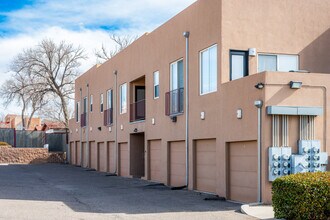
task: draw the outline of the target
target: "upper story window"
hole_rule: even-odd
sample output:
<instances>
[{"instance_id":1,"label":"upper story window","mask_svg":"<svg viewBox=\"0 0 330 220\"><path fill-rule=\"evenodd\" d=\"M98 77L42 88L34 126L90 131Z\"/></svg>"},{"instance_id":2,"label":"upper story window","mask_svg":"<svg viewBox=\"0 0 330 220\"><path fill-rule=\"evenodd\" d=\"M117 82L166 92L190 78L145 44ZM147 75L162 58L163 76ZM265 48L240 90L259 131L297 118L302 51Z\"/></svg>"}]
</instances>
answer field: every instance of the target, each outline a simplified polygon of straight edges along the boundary
<instances>
[{"instance_id":1,"label":"upper story window","mask_svg":"<svg viewBox=\"0 0 330 220\"><path fill-rule=\"evenodd\" d=\"M208 48L200 52L200 94L205 94L217 91L217 45Z\"/></svg>"},{"instance_id":2,"label":"upper story window","mask_svg":"<svg viewBox=\"0 0 330 220\"><path fill-rule=\"evenodd\" d=\"M127 112L127 83L123 83L125 84L120 85L120 114L123 114Z\"/></svg>"},{"instance_id":3,"label":"upper story window","mask_svg":"<svg viewBox=\"0 0 330 220\"><path fill-rule=\"evenodd\" d=\"M230 80L235 80L243 77L248 76L248 51L244 51L232 50L230 52Z\"/></svg>"},{"instance_id":4,"label":"upper story window","mask_svg":"<svg viewBox=\"0 0 330 220\"><path fill-rule=\"evenodd\" d=\"M79 122L80 120L80 102L77 102L76 105L76 109L75 114L76 122Z\"/></svg>"},{"instance_id":5,"label":"upper story window","mask_svg":"<svg viewBox=\"0 0 330 220\"><path fill-rule=\"evenodd\" d=\"M170 65L170 71L171 69L170 76L170 89L171 91L179 89L184 87L183 67L183 61L182 59L180 60L175 62Z\"/></svg>"},{"instance_id":6,"label":"upper story window","mask_svg":"<svg viewBox=\"0 0 330 220\"><path fill-rule=\"evenodd\" d=\"M90 95L90 112L93 112L93 95Z\"/></svg>"},{"instance_id":7,"label":"upper story window","mask_svg":"<svg viewBox=\"0 0 330 220\"><path fill-rule=\"evenodd\" d=\"M87 97L84 97L83 102L83 113L87 113Z\"/></svg>"},{"instance_id":8,"label":"upper story window","mask_svg":"<svg viewBox=\"0 0 330 220\"><path fill-rule=\"evenodd\" d=\"M107 91L107 109L112 109L113 107L113 90L111 89Z\"/></svg>"},{"instance_id":9,"label":"upper story window","mask_svg":"<svg viewBox=\"0 0 330 220\"><path fill-rule=\"evenodd\" d=\"M103 94L101 94L100 97L100 112L102 113L104 110L104 103Z\"/></svg>"},{"instance_id":10,"label":"upper story window","mask_svg":"<svg viewBox=\"0 0 330 220\"><path fill-rule=\"evenodd\" d=\"M284 72L295 71L299 70L299 59L298 55L289 55L269 54L259 54L258 57L258 72L269 71L279 71Z\"/></svg>"},{"instance_id":11,"label":"upper story window","mask_svg":"<svg viewBox=\"0 0 330 220\"><path fill-rule=\"evenodd\" d=\"M154 99L160 98L159 97L159 71L155 71L157 72L154 72Z\"/></svg>"}]
</instances>

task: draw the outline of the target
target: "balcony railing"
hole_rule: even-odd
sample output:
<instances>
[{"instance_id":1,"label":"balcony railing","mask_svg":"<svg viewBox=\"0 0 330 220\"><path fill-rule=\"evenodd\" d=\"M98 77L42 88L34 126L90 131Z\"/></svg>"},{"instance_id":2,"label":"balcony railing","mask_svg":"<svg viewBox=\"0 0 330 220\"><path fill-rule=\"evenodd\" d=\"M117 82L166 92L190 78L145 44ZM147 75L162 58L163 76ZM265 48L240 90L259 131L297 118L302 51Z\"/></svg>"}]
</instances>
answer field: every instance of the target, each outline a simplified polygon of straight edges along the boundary
<instances>
[{"instance_id":1,"label":"balcony railing","mask_svg":"<svg viewBox=\"0 0 330 220\"><path fill-rule=\"evenodd\" d=\"M109 126L113 124L113 109L111 108L107 109L104 111L104 126Z\"/></svg>"},{"instance_id":2,"label":"balcony railing","mask_svg":"<svg viewBox=\"0 0 330 220\"><path fill-rule=\"evenodd\" d=\"M80 119L81 125L81 127L85 127L87 124L87 113L83 113L83 115L82 113Z\"/></svg>"},{"instance_id":3,"label":"balcony railing","mask_svg":"<svg viewBox=\"0 0 330 220\"><path fill-rule=\"evenodd\" d=\"M165 113L167 116L171 116L183 113L184 103L183 105L184 99L184 88L180 88L180 89L173 90L165 94Z\"/></svg>"},{"instance_id":4,"label":"balcony railing","mask_svg":"<svg viewBox=\"0 0 330 220\"><path fill-rule=\"evenodd\" d=\"M130 122L138 121L141 120L145 120L146 111L145 110L145 105L146 101L144 100L140 100L140 101L130 104Z\"/></svg>"}]
</instances>

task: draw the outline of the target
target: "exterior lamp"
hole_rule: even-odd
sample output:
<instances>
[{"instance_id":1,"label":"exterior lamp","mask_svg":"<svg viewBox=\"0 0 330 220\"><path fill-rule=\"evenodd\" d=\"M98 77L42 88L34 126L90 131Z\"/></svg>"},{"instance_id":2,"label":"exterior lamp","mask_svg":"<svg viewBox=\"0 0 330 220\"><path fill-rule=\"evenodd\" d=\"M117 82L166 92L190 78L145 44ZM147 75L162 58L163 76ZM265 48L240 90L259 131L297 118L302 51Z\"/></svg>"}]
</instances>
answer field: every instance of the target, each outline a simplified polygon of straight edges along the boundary
<instances>
[{"instance_id":1,"label":"exterior lamp","mask_svg":"<svg viewBox=\"0 0 330 220\"><path fill-rule=\"evenodd\" d=\"M302 86L302 82L289 81L291 82L289 84L291 89L300 89Z\"/></svg>"},{"instance_id":2,"label":"exterior lamp","mask_svg":"<svg viewBox=\"0 0 330 220\"><path fill-rule=\"evenodd\" d=\"M263 89L265 85L263 83L259 83L255 85L255 88L259 89Z\"/></svg>"}]
</instances>

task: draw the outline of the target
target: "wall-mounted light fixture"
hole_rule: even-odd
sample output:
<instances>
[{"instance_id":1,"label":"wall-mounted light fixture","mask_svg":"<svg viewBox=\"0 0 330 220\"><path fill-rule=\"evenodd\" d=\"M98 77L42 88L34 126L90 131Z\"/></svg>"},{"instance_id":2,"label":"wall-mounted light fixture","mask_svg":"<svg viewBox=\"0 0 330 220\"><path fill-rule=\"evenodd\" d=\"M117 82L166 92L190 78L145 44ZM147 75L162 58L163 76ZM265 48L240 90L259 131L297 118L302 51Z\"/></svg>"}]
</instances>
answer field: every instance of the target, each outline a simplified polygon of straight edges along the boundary
<instances>
[{"instance_id":1,"label":"wall-mounted light fixture","mask_svg":"<svg viewBox=\"0 0 330 220\"><path fill-rule=\"evenodd\" d=\"M265 85L262 83L257 83L255 86L255 88L259 89L263 89Z\"/></svg>"},{"instance_id":2,"label":"wall-mounted light fixture","mask_svg":"<svg viewBox=\"0 0 330 220\"><path fill-rule=\"evenodd\" d=\"M137 127L136 129L135 127L134 132L137 133L138 131Z\"/></svg>"},{"instance_id":3,"label":"wall-mounted light fixture","mask_svg":"<svg viewBox=\"0 0 330 220\"><path fill-rule=\"evenodd\" d=\"M101 131L102 129L102 127L98 127L98 130Z\"/></svg>"},{"instance_id":4,"label":"wall-mounted light fixture","mask_svg":"<svg viewBox=\"0 0 330 220\"><path fill-rule=\"evenodd\" d=\"M300 89L302 86L302 82L289 81L291 82L289 84L291 89Z\"/></svg>"}]
</instances>

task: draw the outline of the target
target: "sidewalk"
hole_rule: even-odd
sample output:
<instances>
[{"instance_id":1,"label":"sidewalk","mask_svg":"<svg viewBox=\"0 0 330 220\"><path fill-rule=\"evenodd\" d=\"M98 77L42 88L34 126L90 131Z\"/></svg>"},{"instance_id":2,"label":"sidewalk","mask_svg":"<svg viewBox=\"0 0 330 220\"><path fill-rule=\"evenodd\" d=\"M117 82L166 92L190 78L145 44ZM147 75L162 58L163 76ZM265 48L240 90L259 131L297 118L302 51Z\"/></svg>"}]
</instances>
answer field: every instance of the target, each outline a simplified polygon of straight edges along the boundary
<instances>
[{"instance_id":1,"label":"sidewalk","mask_svg":"<svg viewBox=\"0 0 330 220\"><path fill-rule=\"evenodd\" d=\"M246 204L241 206L241 212L248 215L259 219L266 220L274 219L274 214L273 207L270 205Z\"/></svg>"}]
</instances>

